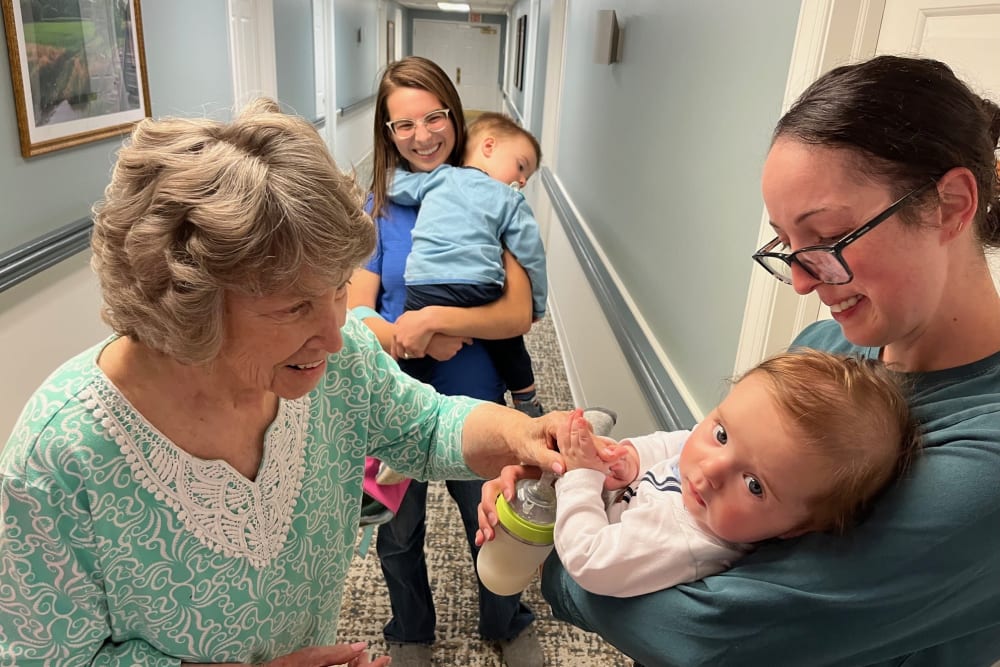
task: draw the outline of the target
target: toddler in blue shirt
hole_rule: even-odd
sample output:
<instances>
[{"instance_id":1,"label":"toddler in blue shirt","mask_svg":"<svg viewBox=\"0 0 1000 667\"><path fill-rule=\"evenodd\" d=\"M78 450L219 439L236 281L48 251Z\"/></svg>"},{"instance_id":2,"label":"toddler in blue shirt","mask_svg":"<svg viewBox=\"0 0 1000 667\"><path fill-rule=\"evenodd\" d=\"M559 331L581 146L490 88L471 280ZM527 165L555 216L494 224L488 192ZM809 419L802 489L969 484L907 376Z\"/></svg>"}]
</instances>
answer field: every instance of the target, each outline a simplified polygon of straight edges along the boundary
<instances>
[{"instance_id":1,"label":"toddler in blue shirt","mask_svg":"<svg viewBox=\"0 0 1000 667\"><path fill-rule=\"evenodd\" d=\"M471 307L491 302L501 297L505 279L502 255L506 247L528 274L532 286L533 316L536 320L544 315L547 293L544 251L537 223L520 190L537 168L542 154L536 139L510 118L496 113L484 113L469 126L463 166L455 167L445 164L426 174L396 169L388 195L397 204L420 207L404 275L407 287L406 311L433 305ZM522 336L484 342L499 373L510 391L516 408L532 416L541 416L542 409L536 395L532 364ZM425 379L435 361L428 357L401 360L400 365L413 377Z\"/></svg>"}]
</instances>

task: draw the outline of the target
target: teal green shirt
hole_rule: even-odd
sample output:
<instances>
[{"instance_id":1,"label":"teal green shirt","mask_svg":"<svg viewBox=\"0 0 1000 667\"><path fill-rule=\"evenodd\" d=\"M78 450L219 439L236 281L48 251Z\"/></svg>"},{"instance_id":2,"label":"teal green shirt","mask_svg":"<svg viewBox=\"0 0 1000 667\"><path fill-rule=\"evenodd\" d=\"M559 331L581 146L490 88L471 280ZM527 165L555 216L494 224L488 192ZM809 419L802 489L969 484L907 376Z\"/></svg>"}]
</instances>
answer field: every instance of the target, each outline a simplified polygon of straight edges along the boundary
<instances>
[{"instance_id":1,"label":"teal green shirt","mask_svg":"<svg viewBox=\"0 0 1000 667\"><path fill-rule=\"evenodd\" d=\"M342 591L356 541L365 455L388 461L394 469L419 478L473 478L461 455L462 424L477 401L443 396L403 374L366 327L351 316L344 327L344 349L328 358L327 374L316 389L299 400L281 400L276 419L266 433L262 463L255 481L247 480L225 462L198 459L177 448L136 412L95 364L107 341L62 365L30 399L0 457L0 665L178 665L181 661L201 663L266 661L304 647L336 643Z\"/></svg>"},{"instance_id":2,"label":"teal green shirt","mask_svg":"<svg viewBox=\"0 0 1000 667\"><path fill-rule=\"evenodd\" d=\"M970 365L936 372L905 374L912 384L911 405L924 430L925 448L911 472L878 500L871 515L843 538L818 533L765 544L724 573L636 598L619 599L590 595L577 586L554 557L547 561L541 585L556 617L597 633L646 666L747 665L789 666L866 665L919 667L988 666L1000 657L1000 352ZM837 352L877 356L877 350L850 345L834 321L812 324L795 342L800 345Z\"/></svg>"}]
</instances>

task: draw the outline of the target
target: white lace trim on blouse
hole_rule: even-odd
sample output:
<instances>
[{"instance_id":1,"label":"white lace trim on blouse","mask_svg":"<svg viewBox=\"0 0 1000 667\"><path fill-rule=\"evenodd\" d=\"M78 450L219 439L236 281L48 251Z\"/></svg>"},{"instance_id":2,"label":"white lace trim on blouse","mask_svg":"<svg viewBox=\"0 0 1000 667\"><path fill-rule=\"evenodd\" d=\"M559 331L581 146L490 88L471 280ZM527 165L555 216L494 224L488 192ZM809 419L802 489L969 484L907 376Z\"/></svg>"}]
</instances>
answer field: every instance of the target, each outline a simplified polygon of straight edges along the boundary
<instances>
[{"instance_id":1,"label":"white lace trim on blouse","mask_svg":"<svg viewBox=\"0 0 1000 667\"><path fill-rule=\"evenodd\" d=\"M286 541L304 475L305 439L309 415L309 397L280 401L277 416L265 434L264 454L256 481L249 480L224 461L199 459L179 448L142 417L116 388L104 378L98 378L83 397L87 408L106 432L116 443L130 465L135 479L159 501L171 507L187 529L207 547L228 557L244 557L254 567L263 568L279 553Z\"/></svg>"}]
</instances>

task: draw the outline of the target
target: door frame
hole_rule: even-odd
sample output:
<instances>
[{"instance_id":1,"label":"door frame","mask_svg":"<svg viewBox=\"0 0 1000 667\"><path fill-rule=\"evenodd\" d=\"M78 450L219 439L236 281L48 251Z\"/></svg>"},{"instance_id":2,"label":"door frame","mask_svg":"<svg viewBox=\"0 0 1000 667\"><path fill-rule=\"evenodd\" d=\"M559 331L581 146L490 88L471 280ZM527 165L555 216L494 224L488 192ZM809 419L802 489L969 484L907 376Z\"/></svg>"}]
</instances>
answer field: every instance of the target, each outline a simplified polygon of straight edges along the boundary
<instances>
[{"instance_id":1,"label":"door frame","mask_svg":"<svg viewBox=\"0 0 1000 667\"><path fill-rule=\"evenodd\" d=\"M535 77L539 74L535 71L537 60L536 53L538 42L538 33L540 18L540 0L530 0L527 12L528 20L528 34L525 41L525 61L522 104L523 108L521 113L523 125L529 128L534 104L534 85Z\"/></svg>"},{"instance_id":2,"label":"door frame","mask_svg":"<svg viewBox=\"0 0 1000 667\"><path fill-rule=\"evenodd\" d=\"M563 86L563 67L566 21L568 0L552 0L549 19L548 51L546 61L546 70L543 74L545 80L546 102L544 106L540 142L545 161L550 165L549 170L557 172L559 123ZM509 16L508 25L512 24Z\"/></svg>"},{"instance_id":3,"label":"door frame","mask_svg":"<svg viewBox=\"0 0 1000 667\"><path fill-rule=\"evenodd\" d=\"M325 119L324 123L317 129L327 146L331 154L335 153L337 129L340 118L336 104L335 15L333 0L313 0L313 20L314 57L324 59L323 65L316 63L316 79L313 84L318 93L322 94L324 102L322 111L317 105L317 114Z\"/></svg>"},{"instance_id":4,"label":"door frame","mask_svg":"<svg viewBox=\"0 0 1000 667\"><path fill-rule=\"evenodd\" d=\"M811 82L821 74L838 65L874 56L886 0L802 0L797 29L782 108L783 114ZM802 328L819 318L821 303L815 293L802 297L763 271L755 268L752 272L736 356L734 372L738 374L750 368L767 356L787 347ZM760 247L774 236L766 210L763 211L756 247Z\"/></svg>"}]
</instances>

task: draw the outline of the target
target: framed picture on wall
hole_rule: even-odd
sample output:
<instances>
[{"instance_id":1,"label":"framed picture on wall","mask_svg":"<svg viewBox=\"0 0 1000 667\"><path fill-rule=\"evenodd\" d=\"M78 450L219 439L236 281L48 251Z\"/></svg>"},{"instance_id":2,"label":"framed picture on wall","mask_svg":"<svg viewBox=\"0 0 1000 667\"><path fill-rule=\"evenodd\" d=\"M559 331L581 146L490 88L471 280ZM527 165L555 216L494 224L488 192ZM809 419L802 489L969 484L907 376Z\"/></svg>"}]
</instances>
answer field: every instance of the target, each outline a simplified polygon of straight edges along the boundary
<instances>
[{"instance_id":1,"label":"framed picture on wall","mask_svg":"<svg viewBox=\"0 0 1000 667\"><path fill-rule=\"evenodd\" d=\"M4 20L22 156L30 157L126 133L138 120L151 115L143 45L139 0L0 0Z\"/></svg>"}]
</instances>

